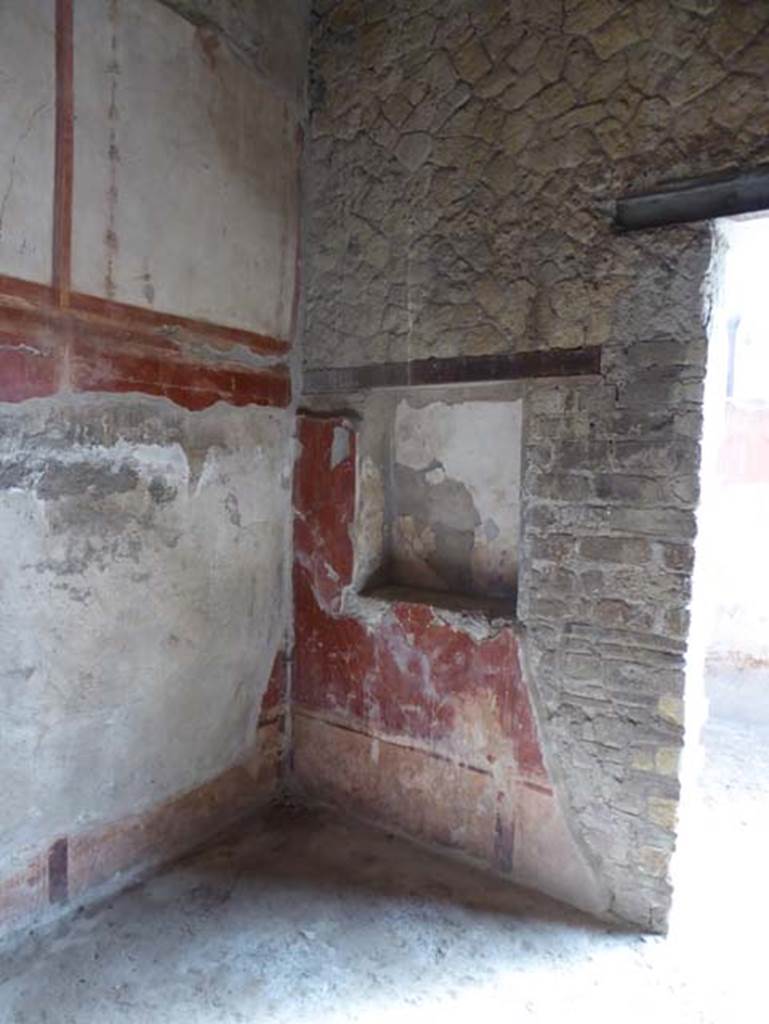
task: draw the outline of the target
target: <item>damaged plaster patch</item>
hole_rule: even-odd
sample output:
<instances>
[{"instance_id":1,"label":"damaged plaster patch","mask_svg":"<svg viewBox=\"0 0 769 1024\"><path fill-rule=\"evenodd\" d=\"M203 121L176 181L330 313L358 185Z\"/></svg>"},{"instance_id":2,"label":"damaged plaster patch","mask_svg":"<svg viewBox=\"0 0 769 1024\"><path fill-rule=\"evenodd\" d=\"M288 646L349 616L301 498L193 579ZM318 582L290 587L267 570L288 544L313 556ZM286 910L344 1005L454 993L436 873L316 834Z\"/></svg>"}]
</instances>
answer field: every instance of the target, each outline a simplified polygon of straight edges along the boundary
<instances>
[{"instance_id":1,"label":"damaged plaster patch","mask_svg":"<svg viewBox=\"0 0 769 1024\"><path fill-rule=\"evenodd\" d=\"M393 512L391 538L394 579L413 585L477 594L510 595L516 587L520 507L520 463L522 416L522 401L435 402L420 405L403 398L396 407L393 436L392 504Z\"/></svg>"},{"instance_id":2,"label":"damaged plaster patch","mask_svg":"<svg viewBox=\"0 0 769 1024\"><path fill-rule=\"evenodd\" d=\"M177 488L169 485L159 476L153 478L150 482L148 489L150 496L155 503L160 505L168 503L174 500L178 493Z\"/></svg>"},{"instance_id":3,"label":"damaged plaster patch","mask_svg":"<svg viewBox=\"0 0 769 1024\"><path fill-rule=\"evenodd\" d=\"M362 587L381 574L385 560L386 526L385 504L386 496L383 475L379 466L368 454L361 459L358 469L358 487L356 497L355 528L355 581L358 588Z\"/></svg>"},{"instance_id":4,"label":"damaged plaster patch","mask_svg":"<svg viewBox=\"0 0 769 1024\"><path fill-rule=\"evenodd\" d=\"M123 494L136 488L139 481L139 475L136 469L129 465L107 466L84 462L65 464L58 462L50 462L45 465L35 491L40 499L48 501L69 497L86 497L97 501L110 495Z\"/></svg>"},{"instance_id":5,"label":"damaged plaster patch","mask_svg":"<svg viewBox=\"0 0 769 1024\"><path fill-rule=\"evenodd\" d=\"M185 338L184 343L186 350L204 363L208 364L230 366L234 365L246 367L250 369L261 369L281 365L282 361L281 357L271 356L255 352L243 344L233 344L220 348ZM170 327L167 332L171 336L178 336L180 332L177 328Z\"/></svg>"},{"instance_id":6,"label":"damaged plaster patch","mask_svg":"<svg viewBox=\"0 0 769 1024\"><path fill-rule=\"evenodd\" d=\"M347 458L350 453L350 435L349 431L346 427L336 426L334 429L331 451L331 463L330 467L332 470Z\"/></svg>"},{"instance_id":7,"label":"damaged plaster patch","mask_svg":"<svg viewBox=\"0 0 769 1024\"><path fill-rule=\"evenodd\" d=\"M444 469L441 465L425 472L425 478L426 482L431 485L436 485L442 483L446 478L446 474Z\"/></svg>"},{"instance_id":8,"label":"damaged plaster patch","mask_svg":"<svg viewBox=\"0 0 769 1024\"><path fill-rule=\"evenodd\" d=\"M513 606L509 601L475 599L464 596L458 598L444 593L423 588L412 589L395 585L376 588L363 594L348 588L343 599L343 614L353 616L365 625L370 631L379 632L392 621L394 606L429 606L433 622L445 625L479 643L494 639L503 629L509 629L514 620Z\"/></svg>"},{"instance_id":9,"label":"damaged plaster patch","mask_svg":"<svg viewBox=\"0 0 769 1024\"><path fill-rule=\"evenodd\" d=\"M226 497L224 502L224 506L227 512L229 519L233 526L240 528L242 525L237 496L234 492L229 492Z\"/></svg>"},{"instance_id":10,"label":"damaged plaster patch","mask_svg":"<svg viewBox=\"0 0 769 1024\"><path fill-rule=\"evenodd\" d=\"M0 734L0 757L7 770L0 853L38 845L80 823L118 820L177 792L187 792L253 752L255 726L276 649L282 642L286 625L285 534L290 499L280 479L291 448L289 416L272 410L217 408L193 414L150 399L93 396L32 403L0 411L0 531L5 601L0 636L7 672L0 664L0 698L9 715ZM115 758L115 751L142 748L141 761ZM195 465L201 467L200 478L190 487ZM21 688L18 668L29 674Z\"/></svg>"},{"instance_id":11,"label":"damaged plaster patch","mask_svg":"<svg viewBox=\"0 0 769 1024\"><path fill-rule=\"evenodd\" d=\"M164 483L163 477L170 473L183 479L186 484L189 472L185 451L178 445L131 445L124 441L111 445L74 445L66 449L55 444L21 455L16 452L6 455L0 448L0 491L33 491L41 501L56 501L67 498L87 499L98 502L111 496L125 494L136 489L142 479L150 477L147 488L154 501L160 505L173 499L173 489Z\"/></svg>"}]
</instances>

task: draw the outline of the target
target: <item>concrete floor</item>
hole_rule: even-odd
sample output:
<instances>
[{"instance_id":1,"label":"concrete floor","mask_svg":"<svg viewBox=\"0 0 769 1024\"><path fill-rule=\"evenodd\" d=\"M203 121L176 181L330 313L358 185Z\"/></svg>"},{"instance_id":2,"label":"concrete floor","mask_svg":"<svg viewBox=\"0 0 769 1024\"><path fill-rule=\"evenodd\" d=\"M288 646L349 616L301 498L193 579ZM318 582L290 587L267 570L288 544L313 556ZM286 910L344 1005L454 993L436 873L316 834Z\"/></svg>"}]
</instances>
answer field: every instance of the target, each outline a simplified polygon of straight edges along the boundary
<instances>
[{"instance_id":1,"label":"concrete floor","mask_svg":"<svg viewBox=\"0 0 769 1024\"><path fill-rule=\"evenodd\" d=\"M240 831L118 897L26 939L0 953L0 1023L5 1024L247 1024L254 1022L401 1024L429 1022L623 1022L750 1024L769 1019L764 999L766 898L763 886L769 845L769 714L764 725L723 709L706 730L707 758L697 837L689 836L693 857L679 864L690 900L666 940L619 932L377 832L344 823L324 813L276 816L265 825ZM769 690L767 677L751 685Z\"/></svg>"}]
</instances>

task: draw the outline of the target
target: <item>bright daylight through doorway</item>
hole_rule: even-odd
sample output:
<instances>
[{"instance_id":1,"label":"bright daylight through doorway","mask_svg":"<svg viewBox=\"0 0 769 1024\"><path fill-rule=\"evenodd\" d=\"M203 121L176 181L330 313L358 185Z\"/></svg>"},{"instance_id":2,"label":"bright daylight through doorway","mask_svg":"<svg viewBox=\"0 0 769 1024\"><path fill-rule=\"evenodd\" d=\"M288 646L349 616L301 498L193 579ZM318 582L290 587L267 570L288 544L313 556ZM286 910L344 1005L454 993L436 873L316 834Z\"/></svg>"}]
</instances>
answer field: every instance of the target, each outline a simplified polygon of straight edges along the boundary
<instances>
[{"instance_id":1,"label":"bright daylight through doorway","mask_svg":"<svg viewBox=\"0 0 769 1024\"><path fill-rule=\"evenodd\" d=\"M756 1013L757 982L764 970L763 928L769 906L764 875L769 856L769 610L767 521L769 500L769 217L757 216L718 221L712 275L708 367L706 386L701 499L692 609L692 639L687 684L687 743L680 840L675 865L676 890L671 935L681 941L682 954L697 961L702 977L721 977L720 988L742 1001L745 1014ZM732 1002L732 1020L742 1019L739 1007Z\"/></svg>"}]
</instances>

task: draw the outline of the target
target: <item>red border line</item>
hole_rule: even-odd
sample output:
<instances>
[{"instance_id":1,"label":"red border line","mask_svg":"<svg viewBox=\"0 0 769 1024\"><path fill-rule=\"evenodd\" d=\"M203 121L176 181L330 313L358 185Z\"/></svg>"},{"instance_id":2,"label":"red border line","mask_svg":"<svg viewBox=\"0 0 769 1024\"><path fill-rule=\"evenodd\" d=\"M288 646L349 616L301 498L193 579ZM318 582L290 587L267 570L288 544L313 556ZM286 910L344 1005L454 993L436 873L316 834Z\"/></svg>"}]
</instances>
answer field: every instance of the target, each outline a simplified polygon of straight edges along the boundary
<instances>
[{"instance_id":1,"label":"red border line","mask_svg":"<svg viewBox=\"0 0 769 1024\"><path fill-rule=\"evenodd\" d=\"M268 355L280 355L288 351L291 346L288 342L242 328L230 327L179 315L162 312L81 293L74 291L71 295L71 307L78 312L95 316L124 326L159 331L176 328L229 345L238 344L243 345L257 353Z\"/></svg>"},{"instance_id":2,"label":"red border line","mask_svg":"<svg viewBox=\"0 0 769 1024\"><path fill-rule=\"evenodd\" d=\"M252 405L285 408L291 403L290 367L283 363L256 368L234 361L209 363L183 345L155 333L138 331L121 323L99 322L73 310L56 306L43 308L25 303L3 304L0 297L0 341L5 341L0 378L0 402L47 396L58 391L121 393L130 392L165 397L185 408L198 411L220 401L236 406ZM48 362L37 357L53 356L58 366L58 385Z\"/></svg>"},{"instance_id":3,"label":"red border line","mask_svg":"<svg viewBox=\"0 0 769 1024\"><path fill-rule=\"evenodd\" d=\"M0 306L6 297L23 306L32 306L50 314L57 310L71 309L79 322L96 320L127 333L140 332L157 336L182 332L204 339L207 343L227 347L241 345L260 355L281 356L290 350L291 342L249 330L144 308L72 291L73 190L74 168L74 0L55 0L55 106L55 170L53 202L52 286L43 285L0 273Z\"/></svg>"},{"instance_id":4,"label":"red border line","mask_svg":"<svg viewBox=\"0 0 769 1024\"><path fill-rule=\"evenodd\" d=\"M186 339L176 339L148 329L140 323L135 324L121 320L112 320L86 314L75 308L62 309L54 305L25 302L4 301L4 296L0 293L0 329L12 333L19 338L36 338L41 330L47 330L59 335L62 340L68 340L70 330L82 337L98 338L122 346L137 344L148 346L156 352L174 353L182 360L189 356L196 359L194 351L189 351L185 343ZM286 363L267 363L258 369L265 371L281 372L286 370ZM235 361L227 365L244 369L244 365ZM217 340L203 337L204 342Z\"/></svg>"},{"instance_id":5,"label":"red border line","mask_svg":"<svg viewBox=\"0 0 769 1024\"><path fill-rule=\"evenodd\" d=\"M276 357L284 354L291 348L287 341L247 330L115 302L71 291L68 310L77 321L100 325L114 333L120 331L127 336L134 335L152 336L157 340L181 332L225 348L240 344L257 354ZM0 273L0 313L7 316L10 309L28 309L53 317L60 309L57 290L49 286Z\"/></svg>"},{"instance_id":6,"label":"red border line","mask_svg":"<svg viewBox=\"0 0 769 1024\"><path fill-rule=\"evenodd\" d=\"M73 0L56 0L56 116L55 139L55 170L53 216L54 220L53 234L52 282L56 293L58 306L68 307L71 287L74 140L74 55Z\"/></svg>"},{"instance_id":7,"label":"red border line","mask_svg":"<svg viewBox=\"0 0 769 1024\"><path fill-rule=\"evenodd\" d=\"M56 291L48 285L13 277L8 275L0 274L0 305L4 304L3 299L7 297L17 300L21 303L38 307L50 308L56 305Z\"/></svg>"}]
</instances>

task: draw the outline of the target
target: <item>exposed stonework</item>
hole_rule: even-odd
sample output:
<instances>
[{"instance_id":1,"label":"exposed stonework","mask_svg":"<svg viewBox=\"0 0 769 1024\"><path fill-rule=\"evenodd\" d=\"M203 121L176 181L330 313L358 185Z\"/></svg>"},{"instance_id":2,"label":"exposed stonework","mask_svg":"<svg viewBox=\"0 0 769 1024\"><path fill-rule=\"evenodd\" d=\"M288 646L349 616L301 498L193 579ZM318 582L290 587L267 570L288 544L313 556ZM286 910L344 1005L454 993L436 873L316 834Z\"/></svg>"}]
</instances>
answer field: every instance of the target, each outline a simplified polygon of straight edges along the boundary
<instances>
[{"instance_id":1,"label":"exposed stonework","mask_svg":"<svg viewBox=\"0 0 769 1024\"><path fill-rule=\"evenodd\" d=\"M603 375L592 380L533 384L526 404L519 615L526 628L527 661L553 773L568 796L576 832L612 893L615 913L653 928L664 927L670 900L668 863L674 840L686 643L706 344L702 292L711 250L707 225L622 237L610 230L612 197L662 180L764 161L769 157L766 69L769 58L769 9L758 3L479 0L318 0L313 52L311 151L307 171L309 252L305 364L318 367L473 353L603 344Z\"/></svg>"},{"instance_id":2,"label":"exposed stonework","mask_svg":"<svg viewBox=\"0 0 769 1024\"><path fill-rule=\"evenodd\" d=\"M308 366L316 366L519 348L597 343L630 335L625 315L632 306L641 337L666 329L632 301L638 264L650 263L644 242L612 242L607 235L608 204L616 194L659 180L767 158L768 112L765 104L768 11L756 3L685 4L658 0L648 3L546 0L535 5L507 0L449 0L445 3L362 0L319 3L313 54L313 147L308 179L310 277ZM677 324L672 300L668 324ZM652 303L659 288L644 292Z\"/></svg>"}]
</instances>

